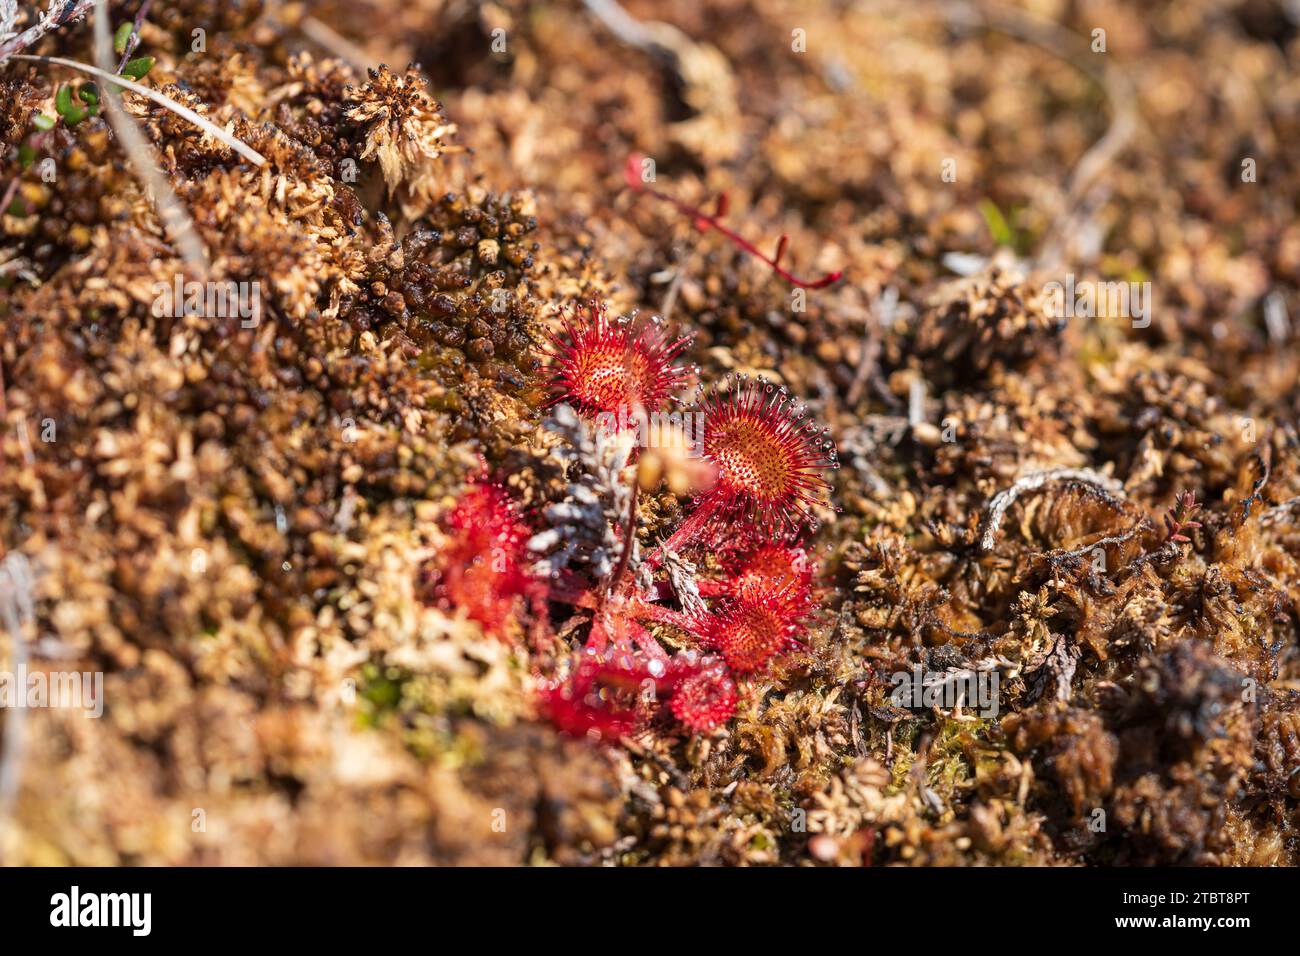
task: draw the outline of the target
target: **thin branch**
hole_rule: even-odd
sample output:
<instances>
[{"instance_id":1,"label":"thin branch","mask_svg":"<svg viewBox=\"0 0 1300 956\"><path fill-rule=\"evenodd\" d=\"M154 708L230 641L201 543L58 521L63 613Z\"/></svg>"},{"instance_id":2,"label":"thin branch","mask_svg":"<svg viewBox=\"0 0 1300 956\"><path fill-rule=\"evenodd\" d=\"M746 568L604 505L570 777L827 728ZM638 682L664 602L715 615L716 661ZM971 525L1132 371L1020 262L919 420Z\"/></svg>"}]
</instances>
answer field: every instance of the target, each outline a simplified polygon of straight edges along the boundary
<instances>
[{"instance_id":1,"label":"thin branch","mask_svg":"<svg viewBox=\"0 0 1300 956\"><path fill-rule=\"evenodd\" d=\"M135 92L176 113L232 149L257 166L265 165L266 159L259 153L204 117L154 89L142 85L119 75L76 61L63 58L22 54L13 54L12 59L59 65L95 76L111 84L115 84Z\"/></svg>"},{"instance_id":2,"label":"thin branch","mask_svg":"<svg viewBox=\"0 0 1300 956\"><path fill-rule=\"evenodd\" d=\"M74 3L70 0L65 0L64 4L56 13L53 8L40 15L36 23L23 32L0 46L0 62L16 54L20 51L32 45L48 33L57 28L86 13L98 0L78 0Z\"/></svg>"},{"instance_id":3,"label":"thin branch","mask_svg":"<svg viewBox=\"0 0 1300 956\"><path fill-rule=\"evenodd\" d=\"M584 0L584 4L590 12L598 18L620 41L643 51L652 53L661 51L665 48L656 31L633 17L619 4L613 0Z\"/></svg>"},{"instance_id":4,"label":"thin branch","mask_svg":"<svg viewBox=\"0 0 1300 956\"><path fill-rule=\"evenodd\" d=\"M314 17L306 16L298 25L303 34L329 52L363 70L373 65L374 60L362 48L327 25Z\"/></svg>"},{"instance_id":5,"label":"thin branch","mask_svg":"<svg viewBox=\"0 0 1300 956\"><path fill-rule=\"evenodd\" d=\"M661 303L659 311L662 318L665 322L669 320L673 311L686 275L686 268L691 257L689 252L680 247L674 247L674 264L670 269L671 277L668 281L668 287ZM652 277L652 281L659 281L660 277L669 273L665 272Z\"/></svg>"},{"instance_id":6,"label":"thin branch","mask_svg":"<svg viewBox=\"0 0 1300 956\"><path fill-rule=\"evenodd\" d=\"M0 43L7 41L13 35L12 30L17 18L17 5L16 0L0 0Z\"/></svg>"},{"instance_id":7,"label":"thin branch","mask_svg":"<svg viewBox=\"0 0 1300 956\"><path fill-rule=\"evenodd\" d=\"M853 409L861 397L870 376L874 374L882 346L881 333L888 330L893 324L897 311L899 296L898 289L890 285L872 302L870 311L864 316L864 331L859 362L852 382L846 396L846 405Z\"/></svg>"},{"instance_id":8,"label":"thin branch","mask_svg":"<svg viewBox=\"0 0 1300 956\"><path fill-rule=\"evenodd\" d=\"M163 173L159 170L153 149L121 104L118 92L107 84L102 94L106 117L137 174L152 196L160 219L171 236L182 259L193 273L206 277L210 271L210 260L206 249L195 228L191 218ZM113 54L106 0L96 8L94 20L96 59L106 67L112 66ZM104 69L103 74L111 79L115 76Z\"/></svg>"},{"instance_id":9,"label":"thin branch","mask_svg":"<svg viewBox=\"0 0 1300 956\"><path fill-rule=\"evenodd\" d=\"M132 54L139 45L141 27L152 5L152 0L143 0L132 25L132 31L128 37L115 72L120 74L128 62Z\"/></svg>"}]
</instances>

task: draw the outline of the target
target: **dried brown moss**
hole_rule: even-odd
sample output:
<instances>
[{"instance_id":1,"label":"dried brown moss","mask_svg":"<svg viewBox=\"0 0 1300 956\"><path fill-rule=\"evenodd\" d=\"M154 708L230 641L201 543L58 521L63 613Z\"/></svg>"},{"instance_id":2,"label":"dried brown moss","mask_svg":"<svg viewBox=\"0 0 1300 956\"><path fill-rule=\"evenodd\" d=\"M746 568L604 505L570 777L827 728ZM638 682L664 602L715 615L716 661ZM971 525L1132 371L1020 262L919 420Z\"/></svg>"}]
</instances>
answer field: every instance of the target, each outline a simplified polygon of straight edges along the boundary
<instances>
[{"instance_id":1,"label":"dried brown moss","mask_svg":"<svg viewBox=\"0 0 1300 956\"><path fill-rule=\"evenodd\" d=\"M0 845L8 861L105 863L1044 864L1295 864L1300 794L1300 569L1297 350L1262 311L1269 294L1300 316L1300 171L1294 156L1297 40L1220 3L1043 7L1082 34L1103 20L1144 124L1062 237L1068 175L1114 115L1094 74L1067 55L900 4L871 9L769 3L625 3L633 17L672 23L655 47L621 42L579 4L321 3L310 11L372 62L311 30L299 5L154 3L141 48L159 60L148 82L227 128L268 160L258 169L155 103L126 96L207 248L215 279L263 283L262 321L155 313L156 288L182 269L154 210L102 117L39 132L64 71L28 63L0 66L0 191L15 183L14 204L0 212L0 554L19 550L39 566L37 659L107 672L109 706L102 721L36 711L16 827ZM568 610L549 607L554 646L509 648L419 599L418 572L442 544L438 518L482 457L534 519L569 486L541 428L540 339L559 306L594 292L620 310L663 311L697 337L691 357L706 384L728 372L760 372L804 397L840 443L836 516L819 531L821 614L784 670L746 688L736 720L710 738L644 737L608 749L562 738L534 715L532 678L573 640ZM728 193L731 223L763 244L785 234L796 272L845 269L847 280L802 301L763 265L665 205L621 190L621 166L633 150L655 156L660 186L690 203ZM1045 313L1043 252L1064 238L1078 278L1152 281L1157 303L1149 329L1118 316L1060 321ZM912 667L999 674L998 714L899 706L890 678ZM989 502L1024 477L1061 469L1075 475L1019 494L985 549ZM42 41L37 52L90 60L89 29L72 24ZM1160 518L1187 491L1204 507L1185 542L1170 538ZM657 535L687 502L665 491L646 496L642 525ZM947 253L977 258L974 275L954 278ZM1242 157L1256 160L1260 182L1241 182ZM206 27L206 53L191 50L194 23ZM792 28L807 30L808 52L791 49Z\"/></svg>"}]
</instances>

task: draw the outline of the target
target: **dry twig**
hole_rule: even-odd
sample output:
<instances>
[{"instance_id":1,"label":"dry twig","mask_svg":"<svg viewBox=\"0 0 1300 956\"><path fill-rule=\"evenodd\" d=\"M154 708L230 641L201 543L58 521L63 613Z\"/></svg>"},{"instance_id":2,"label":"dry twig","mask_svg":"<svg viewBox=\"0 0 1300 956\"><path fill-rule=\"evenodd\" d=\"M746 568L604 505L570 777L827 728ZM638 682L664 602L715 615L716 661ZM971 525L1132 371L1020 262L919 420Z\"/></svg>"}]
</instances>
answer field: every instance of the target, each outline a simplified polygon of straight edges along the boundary
<instances>
[{"instance_id":1,"label":"dry twig","mask_svg":"<svg viewBox=\"0 0 1300 956\"><path fill-rule=\"evenodd\" d=\"M361 70L374 66L374 58L368 55L364 49L315 17L307 16L298 25L303 34L327 51Z\"/></svg>"},{"instance_id":2,"label":"dry twig","mask_svg":"<svg viewBox=\"0 0 1300 956\"><path fill-rule=\"evenodd\" d=\"M15 54L32 45L48 33L85 14L98 0L62 0L61 3L55 0L47 11L42 13L35 24L16 36L0 45L0 62L10 57L19 58ZM5 32L0 29L0 37Z\"/></svg>"},{"instance_id":3,"label":"dry twig","mask_svg":"<svg viewBox=\"0 0 1300 956\"><path fill-rule=\"evenodd\" d=\"M206 249L198 235L191 218L164 175L159 170L153 150L131 118L122 107L118 92L108 83L103 92L105 115L133 166L152 197L164 227L171 236L182 259L194 274L205 276L210 272L210 260ZM109 71L113 64L113 53L108 21L107 4L105 0L95 10L94 27L96 57L106 77L114 76Z\"/></svg>"},{"instance_id":4,"label":"dry twig","mask_svg":"<svg viewBox=\"0 0 1300 956\"><path fill-rule=\"evenodd\" d=\"M95 76L111 84L123 87L141 95L176 113L218 140L257 166L265 165L266 159L259 153L204 117L156 90L105 70L67 58L19 54L13 54L12 59L59 65Z\"/></svg>"},{"instance_id":5,"label":"dry twig","mask_svg":"<svg viewBox=\"0 0 1300 956\"><path fill-rule=\"evenodd\" d=\"M1090 469L1059 468L1035 472L1022 476L1014 484L995 495L990 501L987 514L983 524L980 540L980 549L985 552L991 551L995 543L996 536L1006 512L1022 493L1039 489L1050 483L1061 481L1074 481L1090 484L1112 494L1123 494L1123 486L1118 480Z\"/></svg>"}]
</instances>

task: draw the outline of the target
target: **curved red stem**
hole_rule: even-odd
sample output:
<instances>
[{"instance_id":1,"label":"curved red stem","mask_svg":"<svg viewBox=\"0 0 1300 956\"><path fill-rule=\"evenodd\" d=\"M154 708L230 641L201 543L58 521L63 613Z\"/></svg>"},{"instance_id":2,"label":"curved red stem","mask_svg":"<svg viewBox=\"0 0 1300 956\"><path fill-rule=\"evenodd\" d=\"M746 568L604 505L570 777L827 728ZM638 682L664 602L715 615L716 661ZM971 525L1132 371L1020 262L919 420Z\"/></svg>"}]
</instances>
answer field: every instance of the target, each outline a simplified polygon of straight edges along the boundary
<instances>
[{"instance_id":1,"label":"curved red stem","mask_svg":"<svg viewBox=\"0 0 1300 956\"><path fill-rule=\"evenodd\" d=\"M624 177L628 187L637 192L644 192L672 205L684 215L692 219L698 229L704 230L712 229L720 233L745 252L769 266L775 273L796 287L807 289L818 289L831 285L842 277L842 271L831 272L815 280L805 280L797 277L779 264L788 242L788 236L782 235L779 239L775 255L770 257L761 252L754 244L723 224L720 220L727 210L728 202L725 192L719 196L715 205L717 212L711 215L696 207L675 198L648 185L641 177L642 155L631 153L624 167Z\"/></svg>"}]
</instances>

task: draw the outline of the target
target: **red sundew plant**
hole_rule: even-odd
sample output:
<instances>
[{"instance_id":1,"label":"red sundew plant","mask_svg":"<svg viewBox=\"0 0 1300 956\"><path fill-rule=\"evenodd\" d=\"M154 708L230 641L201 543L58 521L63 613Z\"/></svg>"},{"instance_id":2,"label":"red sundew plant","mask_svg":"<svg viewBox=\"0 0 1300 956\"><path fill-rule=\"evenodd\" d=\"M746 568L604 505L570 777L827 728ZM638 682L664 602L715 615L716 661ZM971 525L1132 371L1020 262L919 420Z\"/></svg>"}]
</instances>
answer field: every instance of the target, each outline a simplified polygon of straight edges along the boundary
<instances>
[{"instance_id":1,"label":"red sundew plant","mask_svg":"<svg viewBox=\"0 0 1300 956\"><path fill-rule=\"evenodd\" d=\"M724 603L721 609L709 615L699 624L699 632L705 646L718 650L729 667L738 673L747 674L761 670L774 658L800 645L796 637L807 609L798 607L788 587L776 591L746 596Z\"/></svg>"},{"instance_id":2,"label":"red sundew plant","mask_svg":"<svg viewBox=\"0 0 1300 956\"><path fill-rule=\"evenodd\" d=\"M774 254L770 257L761 252L754 244L726 226L721 221L730 206L727 193L720 194L715 201L715 212L711 214L649 186L642 177L644 157L633 152L628 158L624 168L625 183L636 192L643 192L669 204L692 220L697 229L704 231L711 229L718 232L746 253L764 263L783 279L796 287L807 289L818 289L826 287L839 280L843 274L840 270L829 273L815 280L800 279L779 264L788 245L788 236L783 235L779 238Z\"/></svg>"},{"instance_id":3,"label":"red sundew plant","mask_svg":"<svg viewBox=\"0 0 1300 956\"><path fill-rule=\"evenodd\" d=\"M685 728L694 733L708 733L727 722L733 715L739 698L735 683L723 662L704 657L697 663L692 659L678 665L685 655L673 659L675 671L679 674L668 706L671 713Z\"/></svg>"},{"instance_id":4,"label":"red sundew plant","mask_svg":"<svg viewBox=\"0 0 1300 956\"><path fill-rule=\"evenodd\" d=\"M539 604L544 598L544 586L527 572L529 556L525 545L531 533L520 519L504 488L491 482L479 481L472 484L442 521L442 528L450 539L429 571L427 583L434 604L446 610L461 609L469 619L477 621L490 636L509 637L509 625L514 618L521 598L529 598Z\"/></svg>"},{"instance_id":5,"label":"red sundew plant","mask_svg":"<svg viewBox=\"0 0 1300 956\"><path fill-rule=\"evenodd\" d=\"M573 736L608 740L626 736L644 727L657 716L670 716L692 733L708 733L732 717L738 697L736 687L724 664L715 658L686 654L671 658L647 660L626 649L611 648L597 654L589 649L580 655L567 679L543 683L539 709L558 729Z\"/></svg>"},{"instance_id":6,"label":"red sundew plant","mask_svg":"<svg viewBox=\"0 0 1300 956\"><path fill-rule=\"evenodd\" d=\"M734 672L745 674L761 670L774 658L799 646L796 635L801 633L813 609L813 588L814 564L804 549L776 544L764 544L750 552L737 562L723 562L730 569L722 578L701 582L699 589L702 596L713 596L719 599L713 611L701 616L670 621L694 634L704 646L718 651Z\"/></svg>"},{"instance_id":7,"label":"red sundew plant","mask_svg":"<svg viewBox=\"0 0 1300 956\"><path fill-rule=\"evenodd\" d=\"M553 385L555 401L568 401L585 417L657 408L684 385L691 372L672 363L691 341L688 335L669 341L658 325L611 321L603 303L594 299L575 309L564 317L561 334L553 335L547 353L551 357L554 371Z\"/></svg>"},{"instance_id":8,"label":"red sundew plant","mask_svg":"<svg viewBox=\"0 0 1300 956\"><path fill-rule=\"evenodd\" d=\"M708 394L699 404L704 429L699 451L712 467L713 482L697 496L695 511L633 574L631 556L638 522L638 480L614 469L612 497L619 497L617 481L630 480L622 518L594 509L596 520L624 549L609 571L576 573L571 587L549 587L532 578L526 556L530 535L499 485L474 484L443 522L451 539L433 581L433 593L441 606L463 608L490 633L503 634L526 595L541 628L548 627L545 600L572 604L591 621L586 638L563 677L541 680L538 710L564 733L609 741L654 727L676 726L689 733L710 733L733 717L742 692L736 677L754 677L797 646L813 608L814 563L796 539L813 524L812 508L829 487L823 471L836 466L833 444L797 409L786 390L742 378L730 392ZM604 415L629 406L651 413L658 411L681 384L686 372L673 364L688 340L667 341L654 329L611 324L603 305L593 300L570 314L552 347L557 391L588 415ZM720 574L701 581L671 554L711 545ZM688 647L671 655L650 628L671 628ZM565 512L589 523L593 507ZM710 540L725 526L728 541L714 545ZM594 460L585 466L595 472L606 466Z\"/></svg>"},{"instance_id":9,"label":"red sundew plant","mask_svg":"<svg viewBox=\"0 0 1300 956\"><path fill-rule=\"evenodd\" d=\"M571 735L596 739L615 739L633 732L645 722L645 687L657 688L656 679L646 663L620 651L607 651L601 654L582 654L567 679L543 683L538 709L560 730Z\"/></svg>"},{"instance_id":10,"label":"red sundew plant","mask_svg":"<svg viewBox=\"0 0 1300 956\"><path fill-rule=\"evenodd\" d=\"M839 467L835 450L824 429L820 430L794 406L787 391L762 382L743 379L738 387L724 393L710 393L701 404L704 417L703 457L715 467L716 481L699 497L695 513L673 533L653 560L661 560L663 550L680 551L698 540L710 527L726 521L741 522L774 536L787 537L814 523L812 508L831 487L823 472Z\"/></svg>"},{"instance_id":11,"label":"red sundew plant","mask_svg":"<svg viewBox=\"0 0 1300 956\"><path fill-rule=\"evenodd\" d=\"M705 596L720 596L756 600L768 595L781 594L793 609L807 610L812 603L813 562L804 549L771 543L760 545L731 564L729 575L718 580L700 582L700 593Z\"/></svg>"}]
</instances>

